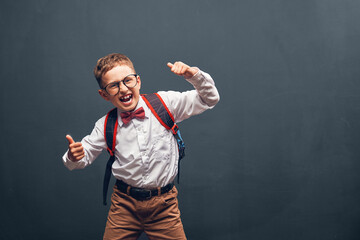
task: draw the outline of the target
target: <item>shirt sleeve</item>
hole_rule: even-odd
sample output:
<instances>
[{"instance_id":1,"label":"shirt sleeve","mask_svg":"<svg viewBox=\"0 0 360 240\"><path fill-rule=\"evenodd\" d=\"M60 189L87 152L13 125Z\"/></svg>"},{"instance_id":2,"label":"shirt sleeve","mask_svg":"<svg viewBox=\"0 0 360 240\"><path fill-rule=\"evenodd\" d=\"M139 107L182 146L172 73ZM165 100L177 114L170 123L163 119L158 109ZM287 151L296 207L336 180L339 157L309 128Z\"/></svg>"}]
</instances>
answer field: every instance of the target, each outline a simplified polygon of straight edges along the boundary
<instances>
[{"instance_id":1,"label":"shirt sleeve","mask_svg":"<svg viewBox=\"0 0 360 240\"><path fill-rule=\"evenodd\" d=\"M218 102L220 98L218 91L215 85L214 81L209 74L200 70L191 78L186 80L193 85L195 89L193 90L182 92L169 91L165 92L165 91L158 92L163 99L165 103L174 117L175 122L180 122L192 116L197 115L205 111L205 110L213 108Z\"/></svg>"},{"instance_id":2,"label":"shirt sleeve","mask_svg":"<svg viewBox=\"0 0 360 240\"><path fill-rule=\"evenodd\" d=\"M96 122L95 126L90 135L85 136L81 141L82 144L84 149L85 155L85 157L80 160L76 162L71 161L68 157L68 151L66 151L66 152L62 158L64 164L69 170L80 169L84 168L92 163L106 147L106 143L103 132L104 132L104 125L105 117L102 118Z\"/></svg>"}]
</instances>

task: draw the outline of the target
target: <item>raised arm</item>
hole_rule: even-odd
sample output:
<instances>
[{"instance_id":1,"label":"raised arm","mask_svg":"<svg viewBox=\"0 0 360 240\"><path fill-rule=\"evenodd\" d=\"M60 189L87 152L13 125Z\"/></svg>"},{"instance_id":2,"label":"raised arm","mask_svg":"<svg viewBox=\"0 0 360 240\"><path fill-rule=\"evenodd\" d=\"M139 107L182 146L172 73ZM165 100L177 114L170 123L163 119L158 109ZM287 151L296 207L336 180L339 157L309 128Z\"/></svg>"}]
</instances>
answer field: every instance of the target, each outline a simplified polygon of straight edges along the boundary
<instances>
[{"instance_id":1,"label":"raised arm","mask_svg":"<svg viewBox=\"0 0 360 240\"><path fill-rule=\"evenodd\" d=\"M182 62L178 61L174 63L168 63L167 65L173 73L179 76L183 76L188 82L192 84L195 89L190 91L182 92L176 92L172 91L164 92L158 92L163 98L167 105L168 104L175 118L175 122L180 122L192 116L199 114L208 109L212 108L216 105L220 98L217 89L213 80L210 75L202 71L196 67L192 67Z\"/></svg>"}]
</instances>

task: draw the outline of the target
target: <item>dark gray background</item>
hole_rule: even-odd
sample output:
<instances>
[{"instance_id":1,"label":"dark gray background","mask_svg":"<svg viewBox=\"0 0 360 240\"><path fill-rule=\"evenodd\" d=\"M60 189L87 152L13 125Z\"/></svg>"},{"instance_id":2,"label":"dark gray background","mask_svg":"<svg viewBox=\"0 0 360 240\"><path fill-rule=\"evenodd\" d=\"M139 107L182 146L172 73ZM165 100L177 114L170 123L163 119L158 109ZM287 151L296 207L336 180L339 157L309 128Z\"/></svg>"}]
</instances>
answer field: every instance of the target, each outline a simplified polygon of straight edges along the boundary
<instances>
[{"instance_id":1,"label":"dark gray background","mask_svg":"<svg viewBox=\"0 0 360 240\"><path fill-rule=\"evenodd\" d=\"M359 239L360 209L360 44L360 2L356 0L321 0L165 1L121 1L77 0L73 1L19 0L0 2L1 52L1 160L0 164L1 202L0 239L102 239L108 208L102 205L101 193L104 168L108 156L105 152L89 167L83 170L70 172L63 165L61 158L67 147L65 135L69 133L77 140L90 133L96 120L113 107L97 94L98 87L91 72L97 59L112 52L123 52L133 60L137 71L142 76L142 94L162 90L191 90L191 85L171 73L166 66L167 61L181 60L191 65L196 65L213 76L222 99L215 108L180 124L187 147L187 156L183 161L179 200L185 230L189 239L242 239L251 240L274 239Z\"/></svg>"}]
</instances>

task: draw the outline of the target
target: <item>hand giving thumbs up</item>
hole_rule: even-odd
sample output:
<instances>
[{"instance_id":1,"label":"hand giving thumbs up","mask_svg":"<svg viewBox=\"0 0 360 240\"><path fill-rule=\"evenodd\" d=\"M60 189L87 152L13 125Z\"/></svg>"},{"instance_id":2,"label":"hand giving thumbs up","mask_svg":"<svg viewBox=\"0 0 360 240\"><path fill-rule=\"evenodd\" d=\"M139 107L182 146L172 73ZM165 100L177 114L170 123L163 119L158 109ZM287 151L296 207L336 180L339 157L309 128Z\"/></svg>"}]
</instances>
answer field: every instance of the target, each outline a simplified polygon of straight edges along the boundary
<instances>
[{"instance_id":1,"label":"hand giving thumbs up","mask_svg":"<svg viewBox=\"0 0 360 240\"><path fill-rule=\"evenodd\" d=\"M85 153L82 144L79 142L75 142L71 136L70 135L66 135L66 139L68 140L69 144L69 146L68 157L71 161L76 162L82 159L85 155Z\"/></svg>"},{"instance_id":2,"label":"hand giving thumbs up","mask_svg":"<svg viewBox=\"0 0 360 240\"><path fill-rule=\"evenodd\" d=\"M184 63L179 61L178 61L173 64L169 62L167 65L171 70L171 71L177 75L182 76L183 76L187 79L191 78L192 77L197 73L199 69L195 67L191 67Z\"/></svg>"}]
</instances>

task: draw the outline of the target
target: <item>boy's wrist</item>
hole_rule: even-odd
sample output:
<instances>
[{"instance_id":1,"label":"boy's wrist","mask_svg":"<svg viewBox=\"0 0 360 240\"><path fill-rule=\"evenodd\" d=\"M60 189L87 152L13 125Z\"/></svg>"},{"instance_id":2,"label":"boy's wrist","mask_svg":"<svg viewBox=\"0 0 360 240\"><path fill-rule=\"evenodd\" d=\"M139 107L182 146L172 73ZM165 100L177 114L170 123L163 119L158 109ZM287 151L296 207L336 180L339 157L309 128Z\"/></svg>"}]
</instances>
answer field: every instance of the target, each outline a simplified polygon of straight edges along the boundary
<instances>
[{"instance_id":1,"label":"boy's wrist","mask_svg":"<svg viewBox=\"0 0 360 240\"><path fill-rule=\"evenodd\" d=\"M191 80L195 78L197 78L195 77L199 74L200 70L198 67L192 67L190 68L191 70L192 76L190 77L185 77L186 80Z\"/></svg>"},{"instance_id":2,"label":"boy's wrist","mask_svg":"<svg viewBox=\"0 0 360 240\"><path fill-rule=\"evenodd\" d=\"M78 160L74 159L71 158L69 154L70 154L70 151L68 151L68 153L66 155L67 160L68 160L75 163L76 162L78 162Z\"/></svg>"}]
</instances>

